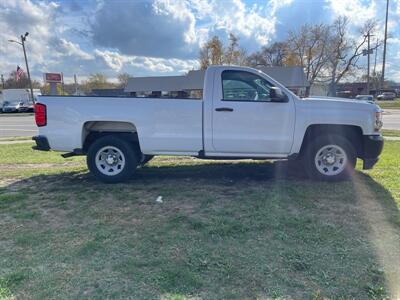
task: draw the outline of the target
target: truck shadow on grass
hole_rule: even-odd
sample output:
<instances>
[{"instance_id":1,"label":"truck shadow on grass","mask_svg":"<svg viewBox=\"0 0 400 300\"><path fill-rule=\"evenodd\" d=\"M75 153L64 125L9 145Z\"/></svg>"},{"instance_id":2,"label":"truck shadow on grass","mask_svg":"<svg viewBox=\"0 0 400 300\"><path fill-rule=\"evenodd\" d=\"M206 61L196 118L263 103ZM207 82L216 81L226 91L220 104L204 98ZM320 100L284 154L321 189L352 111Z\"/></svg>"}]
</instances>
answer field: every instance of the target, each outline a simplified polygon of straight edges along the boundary
<instances>
[{"instance_id":1,"label":"truck shadow on grass","mask_svg":"<svg viewBox=\"0 0 400 300\"><path fill-rule=\"evenodd\" d=\"M400 263L397 256L387 256L379 245L376 234L379 229L398 228L394 234L381 241L392 250L399 238L399 212L391 193L366 174L357 172L353 181L337 183L314 182L306 179L301 169L290 166L285 162L265 163L253 162L217 163L186 161L172 167L162 161L156 161L148 166L139 169L134 179L124 184L107 185L97 182L86 172L71 172L54 175L41 175L15 182L0 190L0 294L21 298L28 294L34 298L81 298L188 299L196 297L203 299L253 299L257 298L316 299L331 298L381 299L397 291L393 283L397 278L387 260L393 265ZM155 202L159 195L163 197L163 203Z\"/></svg>"}]
</instances>

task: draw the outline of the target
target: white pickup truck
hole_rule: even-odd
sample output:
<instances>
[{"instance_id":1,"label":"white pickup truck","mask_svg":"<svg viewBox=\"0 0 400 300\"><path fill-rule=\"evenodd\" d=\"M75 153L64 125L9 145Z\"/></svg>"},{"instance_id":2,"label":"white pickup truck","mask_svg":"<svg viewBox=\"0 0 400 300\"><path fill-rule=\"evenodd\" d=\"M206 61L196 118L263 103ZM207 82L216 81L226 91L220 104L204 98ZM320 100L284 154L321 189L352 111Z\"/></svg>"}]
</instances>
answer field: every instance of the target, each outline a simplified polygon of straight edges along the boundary
<instances>
[{"instance_id":1,"label":"white pickup truck","mask_svg":"<svg viewBox=\"0 0 400 300\"><path fill-rule=\"evenodd\" d=\"M163 97L161 91L152 94L148 97L129 96L125 97L89 97L41 96L36 104L35 117L40 134L33 138L36 142L35 150L51 150L67 152L64 157L75 155L87 155L88 168L100 180L109 183L119 182L130 178L136 168L156 155L181 155L212 159L296 159L304 164L304 169L311 178L327 180L347 179L354 169L357 157L362 159L364 169L371 169L377 161L383 147L383 139L380 133L382 123L380 107L372 103L339 99L301 99L269 76L255 69L245 67L213 66L205 70L202 97L198 99Z\"/></svg>"}]
</instances>

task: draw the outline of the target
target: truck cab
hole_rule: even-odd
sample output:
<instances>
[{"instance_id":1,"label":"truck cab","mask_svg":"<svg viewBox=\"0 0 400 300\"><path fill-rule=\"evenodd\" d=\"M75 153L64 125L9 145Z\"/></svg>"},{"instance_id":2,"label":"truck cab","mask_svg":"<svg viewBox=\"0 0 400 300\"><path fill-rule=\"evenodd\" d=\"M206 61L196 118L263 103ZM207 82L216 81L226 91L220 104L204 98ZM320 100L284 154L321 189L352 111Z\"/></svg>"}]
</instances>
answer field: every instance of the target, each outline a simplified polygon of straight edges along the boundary
<instances>
[{"instance_id":1,"label":"truck cab","mask_svg":"<svg viewBox=\"0 0 400 300\"><path fill-rule=\"evenodd\" d=\"M166 82L174 82L174 89L181 89L187 93L188 87L194 85L189 76L166 79L161 77L148 80L137 79L138 87L148 91L151 87L153 92L144 97L133 95L126 97L40 97L36 106L36 121L41 135L35 138L38 150L68 151L67 156L80 154L87 155L89 169L98 178L106 182L117 182L129 178L134 172L136 167L154 155L188 155L200 158L232 159L243 158L266 159L296 159L303 162L308 175L313 178L332 180L348 178L354 168L357 157L364 160L364 168L371 168L377 161L383 146L383 140L380 131L382 124L380 108L376 104L340 99L301 99L265 73L252 68L227 66L211 66L200 77L202 95L201 99L171 97L165 90L169 87Z\"/></svg>"}]
</instances>

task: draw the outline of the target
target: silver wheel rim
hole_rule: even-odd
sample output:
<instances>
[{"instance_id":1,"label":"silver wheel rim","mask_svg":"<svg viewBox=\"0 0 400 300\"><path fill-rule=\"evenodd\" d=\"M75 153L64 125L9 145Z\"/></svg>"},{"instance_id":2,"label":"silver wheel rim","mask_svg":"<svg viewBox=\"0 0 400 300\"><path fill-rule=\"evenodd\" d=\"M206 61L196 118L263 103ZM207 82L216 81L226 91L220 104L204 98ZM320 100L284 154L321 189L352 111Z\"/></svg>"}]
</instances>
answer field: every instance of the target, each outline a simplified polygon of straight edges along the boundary
<instances>
[{"instance_id":1,"label":"silver wheel rim","mask_svg":"<svg viewBox=\"0 0 400 300\"><path fill-rule=\"evenodd\" d=\"M120 173L124 169L126 162L125 157L121 150L113 146L106 146L99 150L96 154L95 159L97 169L103 174L109 176L114 176Z\"/></svg>"},{"instance_id":2,"label":"silver wheel rim","mask_svg":"<svg viewBox=\"0 0 400 300\"><path fill-rule=\"evenodd\" d=\"M346 153L343 148L337 145L326 145L318 150L315 157L315 165L318 171L322 174L328 176L334 176L340 174L346 167L348 158Z\"/></svg>"}]
</instances>

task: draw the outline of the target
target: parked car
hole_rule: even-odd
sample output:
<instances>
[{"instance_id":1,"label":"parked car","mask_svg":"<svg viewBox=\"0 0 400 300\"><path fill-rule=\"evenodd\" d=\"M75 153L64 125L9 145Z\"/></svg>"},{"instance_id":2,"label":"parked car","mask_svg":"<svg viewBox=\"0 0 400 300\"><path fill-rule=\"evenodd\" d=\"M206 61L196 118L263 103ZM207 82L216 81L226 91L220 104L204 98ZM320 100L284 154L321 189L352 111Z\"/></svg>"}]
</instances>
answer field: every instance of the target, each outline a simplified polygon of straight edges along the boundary
<instances>
[{"instance_id":1,"label":"parked car","mask_svg":"<svg viewBox=\"0 0 400 300\"><path fill-rule=\"evenodd\" d=\"M6 113L27 112L33 112L33 102L31 105L29 102L21 101L6 101L3 103L2 112Z\"/></svg>"},{"instance_id":2,"label":"parked car","mask_svg":"<svg viewBox=\"0 0 400 300\"><path fill-rule=\"evenodd\" d=\"M2 112L5 113L19 112L20 106L22 102L18 102L4 101L2 109Z\"/></svg>"},{"instance_id":3,"label":"parked car","mask_svg":"<svg viewBox=\"0 0 400 300\"><path fill-rule=\"evenodd\" d=\"M26 112L34 112L34 103L30 101L28 102L24 102L23 107L24 110L23 111ZM21 109L20 112L22 112L22 111Z\"/></svg>"},{"instance_id":4,"label":"parked car","mask_svg":"<svg viewBox=\"0 0 400 300\"><path fill-rule=\"evenodd\" d=\"M23 112L33 112L34 108L34 101L36 101L37 96L42 94L39 89L33 89L33 100L29 89L5 89L0 92L0 112L2 109L3 105L7 102L12 104L12 106L17 105L18 103L22 103L19 107L18 111ZM10 107L6 110L9 112L15 112L15 109L12 107Z\"/></svg>"},{"instance_id":5,"label":"parked car","mask_svg":"<svg viewBox=\"0 0 400 300\"><path fill-rule=\"evenodd\" d=\"M383 93L377 96L377 100L394 100L396 98L396 94L393 92L383 92Z\"/></svg>"},{"instance_id":6,"label":"parked car","mask_svg":"<svg viewBox=\"0 0 400 300\"><path fill-rule=\"evenodd\" d=\"M382 112L378 105L364 101L328 99L301 99L265 73L252 68L227 66L211 66L206 71L203 80L203 99L195 99L116 97L67 97L39 96L35 109L35 118L40 134L33 138L36 142L35 150L51 150L68 152L62 156L87 155L88 169L100 180L109 184L126 180L132 176L137 166L143 164L145 159L154 155L178 155L191 156L203 159L296 159L303 164L305 172L312 178L331 181L346 179L353 173L357 158L363 159L363 169L371 169L377 161L383 147L383 140L380 130L382 126ZM159 76L159 90L164 90L169 81ZM179 85L184 91L193 83L182 80Z\"/></svg>"},{"instance_id":7,"label":"parked car","mask_svg":"<svg viewBox=\"0 0 400 300\"><path fill-rule=\"evenodd\" d=\"M357 100L368 101L374 101L374 97L371 95L358 95L354 98Z\"/></svg>"}]
</instances>

